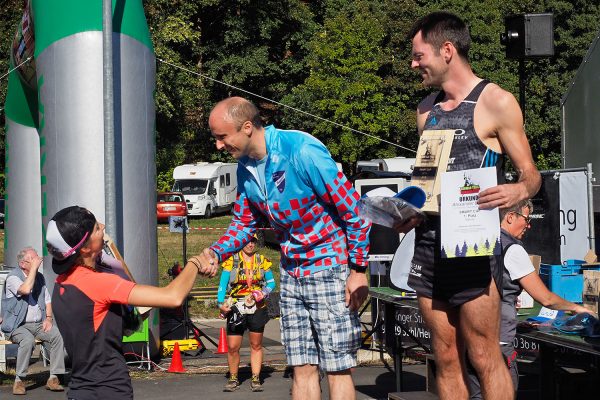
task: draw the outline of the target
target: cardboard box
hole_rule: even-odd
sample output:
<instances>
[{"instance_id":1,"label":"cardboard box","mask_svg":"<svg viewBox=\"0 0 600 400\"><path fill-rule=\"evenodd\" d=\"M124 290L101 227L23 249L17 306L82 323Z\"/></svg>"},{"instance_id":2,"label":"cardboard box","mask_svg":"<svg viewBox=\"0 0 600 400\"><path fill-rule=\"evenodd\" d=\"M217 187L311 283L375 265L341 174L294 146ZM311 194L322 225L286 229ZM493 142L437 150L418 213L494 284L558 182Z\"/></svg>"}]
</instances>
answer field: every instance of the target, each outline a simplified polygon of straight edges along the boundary
<instances>
[{"instance_id":1,"label":"cardboard box","mask_svg":"<svg viewBox=\"0 0 600 400\"><path fill-rule=\"evenodd\" d=\"M517 303L516 307L519 308L533 308L534 306L534 300L530 294L524 290L523 290L519 296L517 298Z\"/></svg>"},{"instance_id":2,"label":"cardboard box","mask_svg":"<svg viewBox=\"0 0 600 400\"><path fill-rule=\"evenodd\" d=\"M583 300L583 305L594 312L598 314L598 302L600 295L600 271L590 270L584 270L583 273L584 277Z\"/></svg>"},{"instance_id":3,"label":"cardboard box","mask_svg":"<svg viewBox=\"0 0 600 400\"><path fill-rule=\"evenodd\" d=\"M535 269L535 272L539 274L539 272L541 261L541 256L537 255L529 255L529 257Z\"/></svg>"},{"instance_id":4,"label":"cardboard box","mask_svg":"<svg viewBox=\"0 0 600 400\"><path fill-rule=\"evenodd\" d=\"M600 261L599 263L598 260L597 256L594 251L590 249L584 258L585 263L581 264L585 267L591 266L589 267L591 267L600 265Z\"/></svg>"}]
</instances>

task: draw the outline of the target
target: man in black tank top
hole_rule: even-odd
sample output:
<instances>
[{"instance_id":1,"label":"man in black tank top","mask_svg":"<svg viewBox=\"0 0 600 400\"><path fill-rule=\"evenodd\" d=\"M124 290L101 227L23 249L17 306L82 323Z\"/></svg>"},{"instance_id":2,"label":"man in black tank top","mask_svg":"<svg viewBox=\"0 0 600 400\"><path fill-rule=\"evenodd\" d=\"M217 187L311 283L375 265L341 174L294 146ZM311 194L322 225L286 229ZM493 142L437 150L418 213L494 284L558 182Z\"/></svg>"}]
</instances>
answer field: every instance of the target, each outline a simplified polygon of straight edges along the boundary
<instances>
[{"instance_id":1,"label":"man in black tank top","mask_svg":"<svg viewBox=\"0 0 600 400\"><path fill-rule=\"evenodd\" d=\"M513 95L496 85L479 78L473 73L468 61L468 52L471 40L467 26L461 19L447 12L435 12L424 17L415 23L410 35L412 39L412 68L419 72L425 86L441 89L422 100L417 111L417 123L420 134L427 129L452 129L456 131L447 171L456 171L484 167L496 167L500 185L482 191L478 202L481 209L506 208L534 195L539 188L541 180L532 158L531 152L523 127L522 113ZM444 259L440 257L440 218L432 215L423 225L416 228L415 251L408 283L417 291L421 313L432 333L432 343L438 369L437 379L438 393L442 399L467 399L468 391L464 376L465 351L481 380L482 393L486 399L513 399L511 379L499 349L499 294L495 282L499 282L501 276L493 257L475 257ZM519 175L518 183L502 184L504 155L509 156ZM414 227L411 221L397 230L406 232Z\"/></svg>"}]
</instances>

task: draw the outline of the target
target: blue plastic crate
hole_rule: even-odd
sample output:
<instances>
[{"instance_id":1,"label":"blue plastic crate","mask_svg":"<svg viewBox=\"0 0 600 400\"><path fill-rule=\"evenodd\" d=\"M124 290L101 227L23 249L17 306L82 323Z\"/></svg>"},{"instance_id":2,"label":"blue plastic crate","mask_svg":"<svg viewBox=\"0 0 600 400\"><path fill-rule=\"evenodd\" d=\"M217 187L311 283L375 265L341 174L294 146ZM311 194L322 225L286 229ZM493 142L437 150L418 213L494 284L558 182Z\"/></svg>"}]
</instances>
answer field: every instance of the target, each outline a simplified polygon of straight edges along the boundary
<instances>
[{"instance_id":1,"label":"blue plastic crate","mask_svg":"<svg viewBox=\"0 0 600 400\"><path fill-rule=\"evenodd\" d=\"M565 261L564 260L564 264L568 266L580 266L586 262L585 260L573 259L569 259Z\"/></svg>"},{"instance_id":2,"label":"blue plastic crate","mask_svg":"<svg viewBox=\"0 0 600 400\"><path fill-rule=\"evenodd\" d=\"M581 266L586 262L582 260L567 260L564 264L560 265L540 264L539 275L549 290L569 301L577 303L582 303L582 296L584 280L582 271L586 269L595 270L600 270L598 266L587 267Z\"/></svg>"}]
</instances>

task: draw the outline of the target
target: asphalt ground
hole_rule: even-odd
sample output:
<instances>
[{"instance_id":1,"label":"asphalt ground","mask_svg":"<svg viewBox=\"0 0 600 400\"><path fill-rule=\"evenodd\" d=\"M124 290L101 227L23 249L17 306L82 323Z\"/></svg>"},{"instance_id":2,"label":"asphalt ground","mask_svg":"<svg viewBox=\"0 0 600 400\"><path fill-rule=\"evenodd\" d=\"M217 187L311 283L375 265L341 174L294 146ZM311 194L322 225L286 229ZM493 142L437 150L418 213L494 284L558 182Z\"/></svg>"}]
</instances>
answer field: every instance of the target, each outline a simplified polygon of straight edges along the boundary
<instances>
[{"instance_id":1,"label":"asphalt ground","mask_svg":"<svg viewBox=\"0 0 600 400\"><path fill-rule=\"evenodd\" d=\"M222 392L226 379L225 374L213 374L199 373L190 371L184 374L171 374L163 372L131 372L135 398L147 400L161 399L178 400L190 399L241 400L261 399L270 400L290 398L291 378L285 371L274 370L266 366L263 370L262 376L264 391L259 393L251 392L249 383L250 373L248 367L240 370L241 387L233 393ZM357 367L354 373L354 378L357 396L358 400L375 399L387 399L387 393L394 390L394 373L382 366ZM5 383L0 389L0 398L25 398L35 400L41 400L66 399L65 393L51 392L45 389L44 384L48 373L41 373L39 382L28 384L27 396L15 396L11 395L12 387L12 382ZM405 380L406 390L423 390L425 386L425 379L422 373L424 369L423 365L410 365L405 367ZM321 383L323 400L328 398L328 386L325 379Z\"/></svg>"},{"instance_id":2,"label":"asphalt ground","mask_svg":"<svg viewBox=\"0 0 600 400\"><path fill-rule=\"evenodd\" d=\"M264 350L264 358L261 376L264 386L264 392L254 393L250 392L249 343L245 334L241 351L240 376L241 386L236 392L230 393L223 392L223 386L226 382L227 366L226 355L213 354L216 349L208 340L203 340L206 350L201 353L194 351L182 352L181 357L185 373L166 373L171 363L171 358L164 358L154 365L152 371L146 371L147 364L130 364L130 368L135 398L142 399L245 399L289 399L292 377L286 364L284 351L280 341L279 320L271 320L265 328L263 344ZM359 365L353 374L358 399L387 399L388 392L395 392L395 377L390 360L377 351L361 350L359 354ZM66 399L65 393L54 393L43 388L48 377L48 368L43 366L35 352L27 381L28 389L26 399ZM404 390L425 390L425 364L410 362L404 368ZM218 342L220 328L225 326L224 320L197 320L193 323L204 334ZM1 375L3 383L0 387L0 399L21 397L12 395L12 376ZM321 384L323 399L328 399L328 385L325 377ZM138 352L138 349L125 347L126 352ZM14 360L12 366L14 374Z\"/></svg>"}]
</instances>

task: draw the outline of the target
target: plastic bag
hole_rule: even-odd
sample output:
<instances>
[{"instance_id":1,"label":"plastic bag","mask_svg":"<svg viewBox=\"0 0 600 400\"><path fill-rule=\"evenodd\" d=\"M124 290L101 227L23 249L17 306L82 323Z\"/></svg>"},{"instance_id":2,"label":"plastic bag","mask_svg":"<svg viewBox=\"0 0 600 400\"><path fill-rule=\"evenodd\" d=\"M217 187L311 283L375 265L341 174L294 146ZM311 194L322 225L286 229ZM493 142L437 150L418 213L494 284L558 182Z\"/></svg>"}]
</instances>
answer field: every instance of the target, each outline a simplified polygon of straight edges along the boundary
<instances>
[{"instance_id":1,"label":"plastic bag","mask_svg":"<svg viewBox=\"0 0 600 400\"><path fill-rule=\"evenodd\" d=\"M592 337L596 337L600 336L600 328L598 320L592 315L588 313L580 313L573 316L564 316L561 318L556 318L551 325L557 330L565 334L578 334L582 336Z\"/></svg>"},{"instance_id":2,"label":"plastic bag","mask_svg":"<svg viewBox=\"0 0 600 400\"><path fill-rule=\"evenodd\" d=\"M359 215L364 218L371 220L373 223L391 228L414 217L420 222L425 219L425 214L408 202L400 198L375 196L376 197L364 197L359 200L358 209L359 207Z\"/></svg>"}]
</instances>

